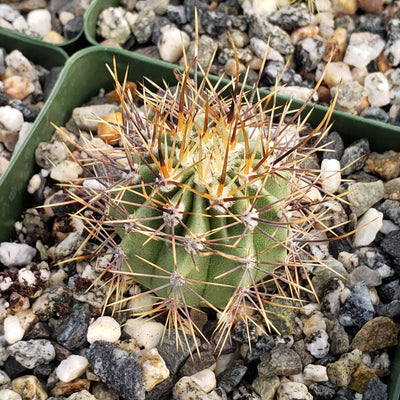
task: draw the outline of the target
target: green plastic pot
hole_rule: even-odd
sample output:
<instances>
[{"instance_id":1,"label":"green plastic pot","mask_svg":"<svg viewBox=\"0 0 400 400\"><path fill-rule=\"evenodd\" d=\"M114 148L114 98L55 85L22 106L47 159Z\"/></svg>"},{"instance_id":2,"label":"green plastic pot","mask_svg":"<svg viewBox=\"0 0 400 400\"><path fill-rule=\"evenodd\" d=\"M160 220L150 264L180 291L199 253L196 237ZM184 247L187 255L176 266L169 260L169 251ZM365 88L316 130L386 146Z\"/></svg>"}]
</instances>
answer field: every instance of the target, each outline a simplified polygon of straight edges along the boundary
<instances>
[{"instance_id":1,"label":"green plastic pot","mask_svg":"<svg viewBox=\"0 0 400 400\"><path fill-rule=\"evenodd\" d=\"M49 140L54 132L51 122L62 127L69 119L74 108L80 106L98 93L102 87L107 91L113 89L113 80L105 65L112 66L114 54L117 61L119 77L123 77L128 66L128 80L143 82L143 77L147 77L156 83L160 84L164 81L174 85L176 81L173 67L169 64L141 55L120 50L95 46L80 51L73 55L67 62L54 89L35 123L32 134L14 158L0 186L0 241L12 239L14 222L19 219L22 211L31 206L31 200L26 189L30 176L39 171L34 162L34 150L40 142ZM333 128L341 133L346 143L365 137L369 139L373 150L380 151L392 149L400 150L400 135L388 132L380 132L378 128L368 130L360 118L354 119L342 113L336 113L333 118L334 124ZM398 400L400 392L400 345L392 359L392 372L389 383L390 393L389 400ZM309 121L314 125L318 123L325 108L316 106ZM285 98L280 97L278 101L283 104ZM311 110L309 106L303 114ZM294 106L299 106L299 102L295 102ZM347 126L352 120L356 121Z\"/></svg>"},{"instance_id":2,"label":"green plastic pot","mask_svg":"<svg viewBox=\"0 0 400 400\"><path fill-rule=\"evenodd\" d=\"M368 119L338 111L334 111L333 118L335 121L334 129L340 132L350 141L354 140L360 136L361 131L364 136L369 138L372 147L377 151L382 151L390 147L394 150L400 150L400 127L385 123ZM108 7L116 7L120 5L120 0L94 0L86 10L84 24L84 32L87 39L92 45L99 45L98 37L96 33L97 20L101 12ZM315 123L319 119L326 113L327 108L316 104L312 119ZM288 98L280 95L279 100L280 104L286 103ZM293 106L297 108L303 103L300 101L293 101ZM132 54L132 52L125 50L119 50L127 54Z\"/></svg>"}]
</instances>

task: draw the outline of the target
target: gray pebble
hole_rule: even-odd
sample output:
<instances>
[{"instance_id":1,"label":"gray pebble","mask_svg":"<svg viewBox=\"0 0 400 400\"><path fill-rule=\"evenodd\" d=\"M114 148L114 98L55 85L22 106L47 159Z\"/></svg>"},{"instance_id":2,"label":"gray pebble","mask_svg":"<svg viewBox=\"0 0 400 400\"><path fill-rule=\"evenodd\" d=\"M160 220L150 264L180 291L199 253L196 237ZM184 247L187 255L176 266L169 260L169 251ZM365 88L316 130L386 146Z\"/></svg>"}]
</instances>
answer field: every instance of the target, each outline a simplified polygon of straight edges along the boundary
<instances>
[{"instance_id":1,"label":"gray pebble","mask_svg":"<svg viewBox=\"0 0 400 400\"><path fill-rule=\"evenodd\" d=\"M344 168L342 174L346 176L354 172L363 168L365 161L367 157L370 152L370 148L368 139L364 138L357 140L345 149L342 157L340 160L341 167Z\"/></svg>"},{"instance_id":2,"label":"gray pebble","mask_svg":"<svg viewBox=\"0 0 400 400\"><path fill-rule=\"evenodd\" d=\"M96 341L90 347L87 356L94 373L111 389L124 399L135 400L145 400L145 390L142 372L140 366L131 352L123 349L112 343L100 341Z\"/></svg>"}]
</instances>

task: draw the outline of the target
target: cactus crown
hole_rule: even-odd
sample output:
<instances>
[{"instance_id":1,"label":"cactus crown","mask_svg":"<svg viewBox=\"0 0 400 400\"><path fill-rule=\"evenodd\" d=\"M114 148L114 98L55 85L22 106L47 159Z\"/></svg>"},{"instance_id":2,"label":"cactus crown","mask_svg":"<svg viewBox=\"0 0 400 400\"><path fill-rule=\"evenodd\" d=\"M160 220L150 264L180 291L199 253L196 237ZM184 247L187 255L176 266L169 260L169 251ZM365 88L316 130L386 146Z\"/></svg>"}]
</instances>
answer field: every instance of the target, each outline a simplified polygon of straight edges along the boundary
<instances>
[{"instance_id":1,"label":"cactus crown","mask_svg":"<svg viewBox=\"0 0 400 400\"><path fill-rule=\"evenodd\" d=\"M86 180L69 188L70 197L81 205L77 216L85 220L90 238L100 242L99 253L110 252L114 260L105 270L115 287L122 289L128 280L138 282L146 289L136 296L152 293L154 300L152 309L140 315L156 316L166 311L169 326L187 325L194 336L197 328L191 321L190 308L209 307L221 311L219 328L228 332L235 321L252 319L252 315L259 314L269 323L264 305L278 299L302 299L302 291L313 292L299 284L300 273L307 277L308 267L317 263L304 244L312 239L316 221L322 226L323 215L318 213L316 205L329 196L318 188L318 172L302 167L304 161L321 149L321 141L327 130L331 109L315 129L305 129L306 118L300 122L299 117L305 106L293 113L288 106L276 107L276 91L262 96L256 84L248 90L238 84L238 76L229 83L211 83L208 72L210 67L200 75L189 73L199 67L196 59L183 72L176 72L177 86L163 88L148 80L135 99L133 93L125 90L125 83L120 84L114 67L115 86L121 102L122 123L107 122L120 135L118 145L97 147L90 142L80 146L87 156L83 164L86 170ZM122 303L120 289L111 305ZM268 291L271 282L275 284L272 292ZM317 198L309 194L317 191Z\"/></svg>"}]
</instances>

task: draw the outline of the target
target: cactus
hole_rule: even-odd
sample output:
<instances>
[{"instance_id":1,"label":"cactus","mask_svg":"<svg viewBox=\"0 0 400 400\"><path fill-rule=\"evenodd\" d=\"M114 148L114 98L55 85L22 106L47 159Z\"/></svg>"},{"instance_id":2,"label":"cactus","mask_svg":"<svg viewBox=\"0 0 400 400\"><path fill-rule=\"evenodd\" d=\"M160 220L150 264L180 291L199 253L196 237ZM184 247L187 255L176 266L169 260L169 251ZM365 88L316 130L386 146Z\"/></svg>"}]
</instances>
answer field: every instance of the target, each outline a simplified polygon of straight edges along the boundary
<instances>
[{"instance_id":1,"label":"cactus","mask_svg":"<svg viewBox=\"0 0 400 400\"><path fill-rule=\"evenodd\" d=\"M261 314L268 323L265 305L277 299L302 299L304 291L313 294L312 288L301 287L299 275L308 276L308 267L318 262L307 250L306 241L312 240L316 224L323 227L323 214L319 214L317 205L330 197L319 185L318 172L302 167L304 161L321 149L321 142L327 130L331 109L315 129L306 129L306 119L300 122L299 117L305 106L293 113L288 105L280 107L275 106L277 90L262 97L256 83L251 90L238 85L238 77L227 85L210 83L207 69L201 78L196 74L190 79L190 70L199 68L195 59L182 73L177 73L177 86L162 88L151 82L136 93L140 102L118 80L115 67L113 72L121 105L121 115L116 121L103 121L119 138L119 145L97 148L89 143L80 148L89 156L82 163L86 171L86 178L80 185L74 184L69 190L71 198L81 206L77 215L84 219L89 233L88 240L94 239L101 243L99 253L109 252L114 258L104 273L112 273L111 281L120 289L131 279L146 289L135 297L152 292L155 300L152 310L143 315L167 313L167 322L174 326L189 324L193 334L197 328L191 323L190 308L209 307L221 312L220 329L227 330L240 318L246 321L255 313ZM271 283L275 283L275 290L270 291ZM114 305L121 299L117 296Z\"/></svg>"}]
</instances>

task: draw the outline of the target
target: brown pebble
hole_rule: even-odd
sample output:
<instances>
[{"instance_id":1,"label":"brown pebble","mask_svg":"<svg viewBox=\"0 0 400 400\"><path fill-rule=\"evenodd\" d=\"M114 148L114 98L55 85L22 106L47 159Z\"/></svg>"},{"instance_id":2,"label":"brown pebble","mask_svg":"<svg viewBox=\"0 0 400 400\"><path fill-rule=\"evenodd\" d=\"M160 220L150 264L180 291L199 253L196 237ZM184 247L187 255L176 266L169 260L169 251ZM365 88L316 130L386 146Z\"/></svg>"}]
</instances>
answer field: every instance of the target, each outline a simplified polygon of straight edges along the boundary
<instances>
[{"instance_id":1,"label":"brown pebble","mask_svg":"<svg viewBox=\"0 0 400 400\"><path fill-rule=\"evenodd\" d=\"M359 393L363 393L366 390L369 380L375 376L375 373L368 366L361 362L362 363L359 363L356 369L353 373L351 377L351 380L349 384L349 388Z\"/></svg>"},{"instance_id":2,"label":"brown pebble","mask_svg":"<svg viewBox=\"0 0 400 400\"><path fill-rule=\"evenodd\" d=\"M121 126L123 122L122 119L122 115L120 112L116 112L109 115L101 119L104 121L98 123L97 134L105 143L113 145L118 144L121 136L122 127Z\"/></svg>"},{"instance_id":3,"label":"brown pebble","mask_svg":"<svg viewBox=\"0 0 400 400\"><path fill-rule=\"evenodd\" d=\"M387 199L393 200L400 201L400 177L388 181L384 183L384 198Z\"/></svg>"},{"instance_id":4,"label":"brown pebble","mask_svg":"<svg viewBox=\"0 0 400 400\"><path fill-rule=\"evenodd\" d=\"M331 57L331 61L342 61L347 47L346 41L347 37L347 33L346 29L342 28L337 28L329 39L327 40L325 52L323 59L324 61L328 61Z\"/></svg>"},{"instance_id":5,"label":"brown pebble","mask_svg":"<svg viewBox=\"0 0 400 400\"><path fill-rule=\"evenodd\" d=\"M253 57L247 64L246 62L246 67L256 71L259 71L262 65L262 59L258 57Z\"/></svg>"},{"instance_id":6,"label":"brown pebble","mask_svg":"<svg viewBox=\"0 0 400 400\"><path fill-rule=\"evenodd\" d=\"M396 152L392 150L382 153L371 152L365 163L364 167L364 171L377 174L382 177L386 181L394 179L400 176L400 153Z\"/></svg>"},{"instance_id":7,"label":"brown pebble","mask_svg":"<svg viewBox=\"0 0 400 400\"><path fill-rule=\"evenodd\" d=\"M20 395L24 399L47 400L48 396L37 377L32 375L26 375L17 378L12 381L12 389Z\"/></svg>"},{"instance_id":8,"label":"brown pebble","mask_svg":"<svg viewBox=\"0 0 400 400\"><path fill-rule=\"evenodd\" d=\"M382 53L378 56L377 65L379 72L385 73L387 71L393 67L387 62L387 61L384 55L384 52L380 52Z\"/></svg>"},{"instance_id":9,"label":"brown pebble","mask_svg":"<svg viewBox=\"0 0 400 400\"><path fill-rule=\"evenodd\" d=\"M330 103L331 97L330 90L328 87L324 86L321 85L317 90L318 97L318 101L322 103Z\"/></svg>"},{"instance_id":10,"label":"brown pebble","mask_svg":"<svg viewBox=\"0 0 400 400\"><path fill-rule=\"evenodd\" d=\"M363 11L366 13L378 13L382 10L383 6L383 0L357 0L358 7Z\"/></svg>"},{"instance_id":11,"label":"brown pebble","mask_svg":"<svg viewBox=\"0 0 400 400\"><path fill-rule=\"evenodd\" d=\"M319 27L317 26L313 26L309 25L311 26L307 26L299 28L293 31L290 37L292 44L295 45L299 43L302 39L310 37L311 38L318 34L319 32Z\"/></svg>"},{"instance_id":12,"label":"brown pebble","mask_svg":"<svg viewBox=\"0 0 400 400\"><path fill-rule=\"evenodd\" d=\"M51 395L54 396L68 396L72 394L73 393L78 392L82 390L89 390L90 386L90 381L87 379L77 379L77 380L70 382L58 382L55 387L51 390Z\"/></svg>"},{"instance_id":13,"label":"brown pebble","mask_svg":"<svg viewBox=\"0 0 400 400\"><path fill-rule=\"evenodd\" d=\"M34 85L30 79L26 77L14 75L4 80L4 87L3 91L13 98L21 100L25 99L29 95L34 92L35 88Z\"/></svg>"},{"instance_id":14,"label":"brown pebble","mask_svg":"<svg viewBox=\"0 0 400 400\"><path fill-rule=\"evenodd\" d=\"M133 100L136 98L137 89L137 85L133 82L131 81L127 81L125 87L124 92L126 93L130 92L131 95ZM105 94L105 96L108 100L113 102L120 103L120 98L117 91L113 90Z\"/></svg>"},{"instance_id":15,"label":"brown pebble","mask_svg":"<svg viewBox=\"0 0 400 400\"><path fill-rule=\"evenodd\" d=\"M400 326L387 317L377 317L367 322L356 334L351 344L351 348L370 352L397 345L398 341L397 336Z\"/></svg>"}]
</instances>

